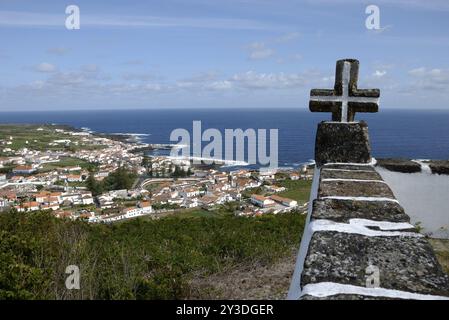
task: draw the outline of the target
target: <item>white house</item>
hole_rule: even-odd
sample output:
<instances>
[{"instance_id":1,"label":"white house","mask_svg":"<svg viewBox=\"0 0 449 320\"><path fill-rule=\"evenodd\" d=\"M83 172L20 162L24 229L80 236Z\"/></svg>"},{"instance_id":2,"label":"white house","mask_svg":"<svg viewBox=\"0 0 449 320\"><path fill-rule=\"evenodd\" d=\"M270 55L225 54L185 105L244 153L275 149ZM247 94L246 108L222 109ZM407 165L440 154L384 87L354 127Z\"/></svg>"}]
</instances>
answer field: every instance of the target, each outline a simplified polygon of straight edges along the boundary
<instances>
[{"instance_id":1,"label":"white house","mask_svg":"<svg viewBox=\"0 0 449 320\"><path fill-rule=\"evenodd\" d=\"M85 205L89 205L94 204L94 200L92 196L88 195L83 195L82 198L82 204Z\"/></svg>"},{"instance_id":2,"label":"white house","mask_svg":"<svg viewBox=\"0 0 449 320\"><path fill-rule=\"evenodd\" d=\"M183 207L188 208L194 208L199 206L198 199L196 198L192 199L189 199L185 200L183 204L182 205Z\"/></svg>"},{"instance_id":3,"label":"white house","mask_svg":"<svg viewBox=\"0 0 449 320\"><path fill-rule=\"evenodd\" d=\"M251 202L256 205L260 207L265 207L270 206L275 204L275 203L272 199L265 197L261 195L260 195L255 194L251 195Z\"/></svg>"},{"instance_id":4,"label":"white house","mask_svg":"<svg viewBox=\"0 0 449 320\"><path fill-rule=\"evenodd\" d=\"M281 187L273 185L269 185L271 186L266 186L266 187L269 191L274 192L276 193L285 191L286 189L285 187Z\"/></svg>"},{"instance_id":5,"label":"white house","mask_svg":"<svg viewBox=\"0 0 449 320\"><path fill-rule=\"evenodd\" d=\"M13 169L12 172L15 174L31 174L37 170L34 167L25 165L21 165L23 166L18 166Z\"/></svg>"},{"instance_id":6,"label":"white house","mask_svg":"<svg viewBox=\"0 0 449 320\"><path fill-rule=\"evenodd\" d=\"M83 169L79 166L69 166L71 167L66 167L62 170L69 172L77 171L81 171Z\"/></svg>"},{"instance_id":7,"label":"white house","mask_svg":"<svg viewBox=\"0 0 449 320\"><path fill-rule=\"evenodd\" d=\"M151 203L148 201L143 201L145 202L140 202L139 206L142 212L142 213L146 214L148 213L152 213L153 211Z\"/></svg>"},{"instance_id":8,"label":"white house","mask_svg":"<svg viewBox=\"0 0 449 320\"><path fill-rule=\"evenodd\" d=\"M300 178L300 177L299 173L295 172L294 172L290 174L290 179L293 180L299 180Z\"/></svg>"},{"instance_id":9,"label":"white house","mask_svg":"<svg viewBox=\"0 0 449 320\"><path fill-rule=\"evenodd\" d=\"M18 212L35 211L40 210L39 203L35 202L27 202L15 207L16 208Z\"/></svg>"},{"instance_id":10,"label":"white house","mask_svg":"<svg viewBox=\"0 0 449 320\"><path fill-rule=\"evenodd\" d=\"M277 170L272 169L274 170L260 170L259 175L259 179L263 180L270 179L274 179L277 171Z\"/></svg>"},{"instance_id":11,"label":"white house","mask_svg":"<svg viewBox=\"0 0 449 320\"><path fill-rule=\"evenodd\" d=\"M44 210L50 210L55 211L59 209L59 204L44 204L46 205L41 205L41 209Z\"/></svg>"},{"instance_id":12,"label":"white house","mask_svg":"<svg viewBox=\"0 0 449 320\"><path fill-rule=\"evenodd\" d=\"M209 207L214 205L218 203L219 197L215 195L206 195L199 199L199 201L202 206Z\"/></svg>"},{"instance_id":13,"label":"white house","mask_svg":"<svg viewBox=\"0 0 449 320\"><path fill-rule=\"evenodd\" d=\"M129 218L141 215L141 209L136 207L132 207L130 208L126 208L124 211L124 218Z\"/></svg>"},{"instance_id":14,"label":"white house","mask_svg":"<svg viewBox=\"0 0 449 320\"><path fill-rule=\"evenodd\" d=\"M200 195L200 190L197 188L185 188L187 189L183 189L180 193L181 196L185 198L191 198Z\"/></svg>"},{"instance_id":15,"label":"white house","mask_svg":"<svg viewBox=\"0 0 449 320\"><path fill-rule=\"evenodd\" d=\"M71 174L67 175L67 181L70 182L82 182L83 180L81 175L78 175Z\"/></svg>"},{"instance_id":16,"label":"white house","mask_svg":"<svg viewBox=\"0 0 449 320\"><path fill-rule=\"evenodd\" d=\"M139 205L139 207L133 207L124 209L124 218L130 218L139 216L153 212L152 207L150 202L141 202Z\"/></svg>"},{"instance_id":17,"label":"white house","mask_svg":"<svg viewBox=\"0 0 449 320\"><path fill-rule=\"evenodd\" d=\"M276 195L272 195L270 198L275 201L285 206L291 207L295 207L298 205L297 201L292 199L281 197Z\"/></svg>"}]
</instances>

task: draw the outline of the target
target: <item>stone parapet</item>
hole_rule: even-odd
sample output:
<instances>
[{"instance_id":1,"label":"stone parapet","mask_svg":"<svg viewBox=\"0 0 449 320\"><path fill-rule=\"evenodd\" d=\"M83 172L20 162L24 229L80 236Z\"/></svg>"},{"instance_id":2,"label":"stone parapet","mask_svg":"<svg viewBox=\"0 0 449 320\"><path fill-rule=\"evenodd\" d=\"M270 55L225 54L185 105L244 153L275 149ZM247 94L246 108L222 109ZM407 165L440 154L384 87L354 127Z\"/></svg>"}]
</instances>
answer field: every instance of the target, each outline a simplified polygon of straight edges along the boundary
<instances>
[{"instance_id":1,"label":"stone parapet","mask_svg":"<svg viewBox=\"0 0 449 320\"><path fill-rule=\"evenodd\" d=\"M371 159L370 153L371 149L369 141L368 131L368 127L365 122L360 122L343 123L339 122L321 122L318 126L315 147L315 160L318 166L328 163L369 163Z\"/></svg>"},{"instance_id":2,"label":"stone parapet","mask_svg":"<svg viewBox=\"0 0 449 320\"><path fill-rule=\"evenodd\" d=\"M372 165L328 164L316 170L315 180L315 197L311 203L308 221L301 246L303 257L298 258L297 273L297 283L292 283L290 298L295 299L442 299L449 296L449 277L443 271L430 245L424 236L418 232L388 186L377 173Z\"/></svg>"}]
</instances>

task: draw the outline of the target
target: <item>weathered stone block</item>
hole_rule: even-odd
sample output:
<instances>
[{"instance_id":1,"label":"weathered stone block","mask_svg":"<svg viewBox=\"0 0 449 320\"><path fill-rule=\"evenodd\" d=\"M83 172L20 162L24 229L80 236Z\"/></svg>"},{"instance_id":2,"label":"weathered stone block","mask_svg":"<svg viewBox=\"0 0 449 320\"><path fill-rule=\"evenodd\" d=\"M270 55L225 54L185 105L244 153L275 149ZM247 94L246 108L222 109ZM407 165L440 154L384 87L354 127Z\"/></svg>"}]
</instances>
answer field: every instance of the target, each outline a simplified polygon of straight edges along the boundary
<instances>
[{"instance_id":1,"label":"weathered stone block","mask_svg":"<svg viewBox=\"0 0 449 320\"><path fill-rule=\"evenodd\" d=\"M338 123L340 122L321 122L318 126L315 147L315 160L318 166L321 166L326 163L367 163L371 161L369 137L367 123L363 122Z\"/></svg>"},{"instance_id":2,"label":"weathered stone block","mask_svg":"<svg viewBox=\"0 0 449 320\"><path fill-rule=\"evenodd\" d=\"M364 165L355 165L335 164L327 164L322 166L322 169L335 169L342 170L361 171L375 171L373 167L372 166Z\"/></svg>"},{"instance_id":3,"label":"weathered stone block","mask_svg":"<svg viewBox=\"0 0 449 320\"><path fill-rule=\"evenodd\" d=\"M409 222L410 218L405 213L403 208L398 203L389 201L358 201L334 199L316 199L313 203L312 219L325 219L340 222L348 223L350 219L358 218L359 219L366 219L378 221L401 222Z\"/></svg>"},{"instance_id":4,"label":"weathered stone block","mask_svg":"<svg viewBox=\"0 0 449 320\"><path fill-rule=\"evenodd\" d=\"M348 171L328 170L322 169L321 172L320 176L321 180L326 179L347 179L370 180L382 180L381 176L376 172L374 171L367 172L365 171L358 171L354 170Z\"/></svg>"},{"instance_id":5,"label":"weathered stone block","mask_svg":"<svg viewBox=\"0 0 449 320\"><path fill-rule=\"evenodd\" d=\"M301 280L302 285L313 283L332 282L343 284L348 284L365 287L366 283L366 269L369 265L376 266L380 272L380 287L388 289L393 289L424 294L443 295L449 295L449 277L444 273L435 256L430 245L424 238L408 237L371 237L355 234L332 232L316 232L313 236L309 248L309 252L306 258Z\"/></svg>"},{"instance_id":6,"label":"weathered stone block","mask_svg":"<svg viewBox=\"0 0 449 320\"><path fill-rule=\"evenodd\" d=\"M333 196L358 197L374 197L389 198L394 199L394 195L388 185L382 182L367 182L345 181L322 181L320 184L318 194L319 198Z\"/></svg>"},{"instance_id":7,"label":"weathered stone block","mask_svg":"<svg viewBox=\"0 0 449 320\"><path fill-rule=\"evenodd\" d=\"M376 165L384 168L391 171L405 173L410 173L421 172L421 165L417 163L407 159L394 159L386 158L384 159L376 159L377 161Z\"/></svg>"}]
</instances>

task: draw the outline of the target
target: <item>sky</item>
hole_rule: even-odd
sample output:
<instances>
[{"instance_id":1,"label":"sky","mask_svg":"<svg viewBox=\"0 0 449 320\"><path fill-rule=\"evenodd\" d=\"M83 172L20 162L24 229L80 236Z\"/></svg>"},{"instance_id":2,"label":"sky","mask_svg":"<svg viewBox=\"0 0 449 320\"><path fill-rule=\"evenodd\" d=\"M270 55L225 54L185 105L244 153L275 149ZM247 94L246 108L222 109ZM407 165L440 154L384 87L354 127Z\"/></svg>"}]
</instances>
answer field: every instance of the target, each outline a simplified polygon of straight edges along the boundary
<instances>
[{"instance_id":1,"label":"sky","mask_svg":"<svg viewBox=\"0 0 449 320\"><path fill-rule=\"evenodd\" d=\"M434 109L449 109L449 0L376 0L370 1L344 0L206 0L94 1L0 0L0 111L95 109L192 108L307 108L311 88L333 88L336 59L355 58L360 61L359 88L381 88L381 108ZM65 25L67 5L78 5L80 12L80 30L68 30ZM365 11L368 5L379 6L380 30L368 30L364 21L370 16Z\"/></svg>"}]
</instances>

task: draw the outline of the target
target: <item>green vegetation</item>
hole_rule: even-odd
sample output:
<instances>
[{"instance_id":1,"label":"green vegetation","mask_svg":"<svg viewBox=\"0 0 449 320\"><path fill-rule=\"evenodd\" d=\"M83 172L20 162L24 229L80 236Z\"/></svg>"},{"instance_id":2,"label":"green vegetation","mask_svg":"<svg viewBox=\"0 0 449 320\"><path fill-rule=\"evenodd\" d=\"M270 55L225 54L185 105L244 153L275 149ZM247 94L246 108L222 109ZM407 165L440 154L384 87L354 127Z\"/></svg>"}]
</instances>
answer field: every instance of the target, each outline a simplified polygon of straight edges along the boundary
<instances>
[{"instance_id":1,"label":"green vegetation","mask_svg":"<svg viewBox=\"0 0 449 320\"><path fill-rule=\"evenodd\" d=\"M286 179L276 183L276 185L282 186L286 188L287 190L283 192L277 193L277 195L295 200L300 204L302 204L309 201L311 185L312 181L310 180L294 180ZM256 187L258 188L253 188L245 190L242 194L243 198L249 198L253 194L267 195L267 192L261 187Z\"/></svg>"},{"instance_id":2,"label":"green vegetation","mask_svg":"<svg viewBox=\"0 0 449 320\"><path fill-rule=\"evenodd\" d=\"M0 140L8 141L12 144L3 146L13 150L17 150L23 148L27 148L35 150L44 151L50 150L57 151L74 151L84 149L89 150L102 148L105 146L89 145L84 145L80 138L56 131L56 129L63 129L67 131L75 131L75 129L67 126L55 125L16 124L0 124ZM70 144L61 143L54 145L48 145L54 142L56 140L71 140ZM9 140L11 136L13 139Z\"/></svg>"},{"instance_id":3,"label":"green vegetation","mask_svg":"<svg viewBox=\"0 0 449 320\"><path fill-rule=\"evenodd\" d=\"M15 166L13 165L8 165L6 166L5 166L1 168L0 169L0 174L7 174L11 173Z\"/></svg>"},{"instance_id":4,"label":"green vegetation","mask_svg":"<svg viewBox=\"0 0 449 320\"><path fill-rule=\"evenodd\" d=\"M430 238L429 241L432 246L437 258L439 262L443 268L443 269L449 276L449 240L447 239L434 239Z\"/></svg>"},{"instance_id":5,"label":"green vegetation","mask_svg":"<svg viewBox=\"0 0 449 320\"><path fill-rule=\"evenodd\" d=\"M217 213L213 211L208 211L203 209L193 208L195 209L190 209L184 210L180 213L176 213L176 217L181 218L216 218L221 216Z\"/></svg>"},{"instance_id":6,"label":"green vegetation","mask_svg":"<svg viewBox=\"0 0 449 320\"><path fill-rule=\"evenodd\" d=\"M167 210L171 210L180 209L180 206L177 204L166 203L164 204L158 203L154 203L152 206L154 210L163 210L163 209Z\"/></svg>"},{"instance_id":7,"label":"green vegetation","mask_svg":"<svg viewBox=\"0 0 449 320\"><path fill-rule=\"evenodd\" d=\"M59 219L45 213L23 213L11 212L0 215L0 299L178 299L190 297L189 279L193 277L207 277L216 273L245 265L270 265L292 253L292 248L297 248L304 225L304 216L296 213L273 216L269 215L258 218L242 218L226 215L216 218L194 216L189 218L173 216L156 220L137 219L113 225L90 225L84 222ZM81 276L81 290L67 290L65 286L67 265L79 265Z\"/></svg>"},{"instance_id":8,"label":"green vegetation","mask_svg":"<svg viewBox=\"0 0 449 320\"><path fill-rule=\"evenodd\" d=\"M42 171L47 171L56 169L60 168L73 167L79 166L83 169L90 170L95 170L97 167L97 165L93 163L90 163L84 160L76 158L70 157L62 157L59 162L57 162L47 163L43 164L41 172Z\"/></svg>"},{"instance_id":9,"label":"green vegetation","mask_svg":"<svg viewBox=\"0 0 449 320\"><path fill-rule=\"evenodd\" d=\"M131 189L132 185L137 177L137 174L133 171L131 171L124 167L120 167L103 180L103 188L108 191L112 190Z\"/></svg>"},{"instance_id":10,"label":"green vegetation","mask_svg":"<svg viewBox=\"0 0 449 320\"><path fill-rule=\"evenodd\" d=\"M265 190L261 187L258 187L254 188L249 188L243 191L242 193L242 197L245 199L246 199L250 198L252 194L256 194L263 195L265 194Z\"/></svg>"},{"instance_id":11,"label":"green vegetation","mask_svg":"<svg viewBox=\"0 0 449 320\"><path fill-rule=\"evenodd\" d=\"M87 188L91 191L94 196L98 195L106 191L127 189L131 189L134 182L138 175L133 171L131 171L124 167L121 167L112 173L102 181L96 181L93 176L93 172L90 172L89 176L86 180L86 184Z\"/></svg>"},{"instance_id":12,"label":"green vegetation","mask_svg":"<svg viewBox=\"0 0 449 320\"><path fill-rule=\"evenodd\" d=\"M72 137L62 133L55 132L56 127L51 126L25 125L0 125L0 140L12 141L12 144L6 146L14 150L17 150L25 147L29 149L32 145L32 149L39 150L64 150L64 146L63 144L56 146L49 146L54 140L69 139L73 142L78 141ZM42 131L38 131L37 128L42 128ZM10 136L14 139L9 140Z\"/></svg>"},{"instance_id":13,"label":"green vegetation","mask_svg":"<svg viewBox=\"0 0 449 320\"><path fill-rule=\"evenodd\" d=\"M217 205L212 208L208 209L197 208L187 209L182 210L180 213L176 212L176 216L181 218L202 217L226 218L226 216L233 215L239 206L239 202L228 202L221 205Z\"/></svg>"},{"instance_id":14,"label":"green vegetation","mask_svg":"<svg viewBox=\"0 0 449 320\"><path fill-rule=\"evenodd\" d=\"M187 177L192 175L193 174L190 168L190 166L187 171L182 168L183 167L175 166L174 172L173 172L172 176L176 178Z\"/></svg>"},{"instance_id":15,"label":"green vegetation","mask_svg":"<svg viewBox=\"0 0 449 320\"><path fill-rule=\"evenodd\" d=\"M311 185L312 181L310 180L285 180L281 182L280 181L279 185L284 187L288 190L278 193L279 196L289 198L298 201L299 204L309 201Z\"/></svg>"},{"instance_id":16,"label":"green vegetation","mask_svg":"<svg viewBox=\"0 0 449 320\"><path fill-rule=\"evenodd\" d=\"M156 192L161 189L164 184L165 183L148 183L145 187L145 189L151 192Z\"/></svg>"},{"instance_id":17,"label":"green vegetation","mask_svg":"<svg viewBox=\"0 0 449 320\"><path fill-rule=\"evenodd\" d=\"M148 175L152 175L151 171L152 165L152 160L150 156L144 155L142 161L141 165L145 168Z\"/></svg>"}]
</instances>

